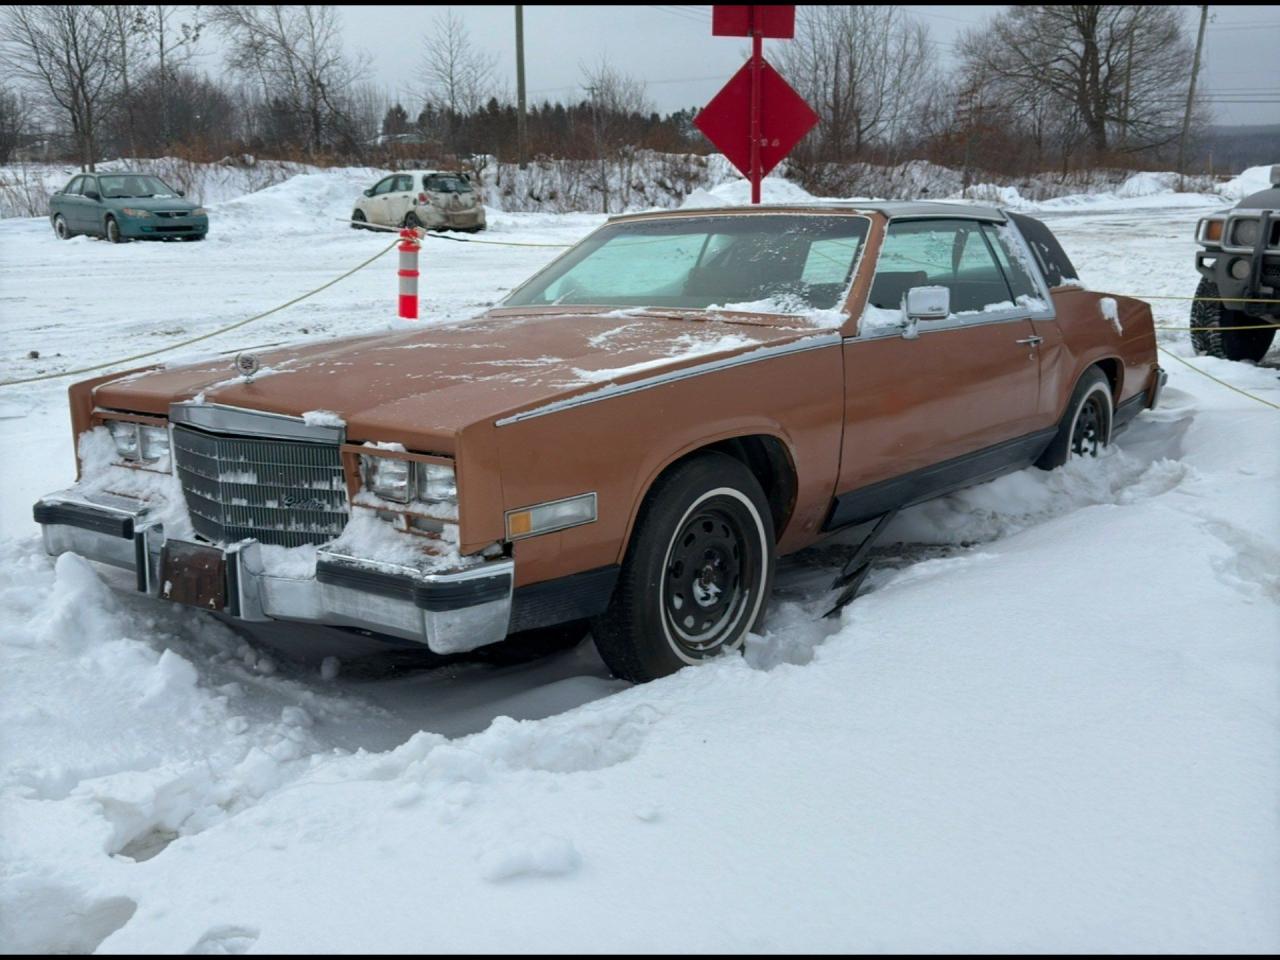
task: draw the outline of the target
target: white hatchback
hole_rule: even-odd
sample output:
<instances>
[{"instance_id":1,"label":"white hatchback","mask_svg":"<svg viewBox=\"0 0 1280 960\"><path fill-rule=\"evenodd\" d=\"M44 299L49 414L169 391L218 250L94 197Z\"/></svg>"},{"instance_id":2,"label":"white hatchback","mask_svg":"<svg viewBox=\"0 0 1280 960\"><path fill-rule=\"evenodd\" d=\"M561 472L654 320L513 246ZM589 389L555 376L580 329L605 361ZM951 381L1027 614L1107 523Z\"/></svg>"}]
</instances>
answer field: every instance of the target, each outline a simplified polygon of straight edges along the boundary
<instances>
[{"instance_id":1,"label":"white hatchback","mask_svg":"<svg viewBox=\"0 0 1280 960\"><path fill-rule=\"evenodd\" d=\"M438 230L482 231L486 225L484 208L468 177L464 174L442 171L407 171L389 175L364 191L352 214L353 228L365 223L391 227L407 226Z\"/></svg>"}]
</instances>

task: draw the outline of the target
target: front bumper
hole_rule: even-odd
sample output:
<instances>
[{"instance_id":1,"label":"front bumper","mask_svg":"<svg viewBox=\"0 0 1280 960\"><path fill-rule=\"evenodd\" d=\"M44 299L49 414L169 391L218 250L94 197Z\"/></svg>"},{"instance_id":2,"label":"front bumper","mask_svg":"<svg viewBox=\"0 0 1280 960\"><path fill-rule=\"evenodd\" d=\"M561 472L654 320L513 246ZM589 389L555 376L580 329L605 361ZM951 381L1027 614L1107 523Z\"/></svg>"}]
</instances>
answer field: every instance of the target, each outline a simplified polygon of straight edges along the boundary
<instances>
[{"instance_id":1,"label":"front bumper","mask_svg":"<svg viewBox=\"0 0 1280 960\"><path fill-rule=\"evenodd\" d=\"M314 576L285 576L267 569L257 540L245 540L219 549L223 582L218 593L226 602L217 612L245 621L280 620L354 628L423 643L436 653L459 653L503 640L510 626L515 564L509 559L500 559L457 570L431 573L318 548ZM138 592L165 598L171 586L160 576L167 543L191 547L183 541L167 541L161 524L149 516L145 503L111 494L87 495L73 489L45 497L34 506L34 518L41 526L46 551L53 556L70 551L89 559L133 571ZM207 554L211 545L199 544Z\"/></svg>"},{"instance_id":2,"label":"front bumper","mask_svg":"<svg viewBox=\"0 0 1280 960\"><path fill-rule=\"evenodd\" d=\"M208 217L137 217L121 216L119 220L121 235L128 238L139 239L192 236L206 236L208 231Z\"/></svg>"},{"instance_id":3,"label":"front bumper","mask_svg":"<svg viewBox=\"0 0 1280 960\"><path fill-rule=\"evenodd\" d=\"M1222 244L1207 245L1195 253L1195 267L1201 275L1215 284L1228 309L1256 318L1280 320L1280 309L1273 303L1248 302L1256 300L1273 300L1280 296L1280 210L1260 210L1255 217L1251 211L1247 218L1259 220L1258 238L1252 247ZM1224 227L1224 235L1229 235L1237 218L1233 214ZM1247 273L1242 277L1235 276L1234 269Z\"/></svg>"}]
</instances>

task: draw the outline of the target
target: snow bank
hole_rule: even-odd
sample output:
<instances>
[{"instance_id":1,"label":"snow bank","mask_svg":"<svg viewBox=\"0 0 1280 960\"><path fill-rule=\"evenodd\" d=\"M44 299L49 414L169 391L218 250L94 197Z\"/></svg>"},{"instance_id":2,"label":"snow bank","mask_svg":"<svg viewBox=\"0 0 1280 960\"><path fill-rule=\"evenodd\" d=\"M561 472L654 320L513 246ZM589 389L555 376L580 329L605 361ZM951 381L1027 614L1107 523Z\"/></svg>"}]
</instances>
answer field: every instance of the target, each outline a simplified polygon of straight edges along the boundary
<instances>
[{"instance_id":1,"label":"snow bank","mask_svg":"<svg viewBox=\"0 0 1280 960\"><path fill-rule=\"evenodd\" d=\"M1271 185L1271 165L1265 165L1248 168L1238 176L1221 185L1217 190L1221 195L1232 200L1239 200L1253 193L1268 189Z\"/></svg>"}]
</instances>

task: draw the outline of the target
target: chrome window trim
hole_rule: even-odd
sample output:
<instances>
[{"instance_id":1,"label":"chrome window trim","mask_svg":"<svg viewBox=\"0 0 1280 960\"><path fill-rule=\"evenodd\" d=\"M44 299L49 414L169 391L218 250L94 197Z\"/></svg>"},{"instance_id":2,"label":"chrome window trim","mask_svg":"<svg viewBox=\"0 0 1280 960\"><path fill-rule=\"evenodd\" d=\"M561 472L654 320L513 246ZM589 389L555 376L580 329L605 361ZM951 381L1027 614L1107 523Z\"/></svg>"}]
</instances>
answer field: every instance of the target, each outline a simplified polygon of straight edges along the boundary
<instances>
[{"instance_id":1,"label":"chrome window trim","mask_svg":"<svg viewBox=\"0 0 1280 960\"><path fill-rule=\"evenodd\" d=\"M171 404L169 416L172 423L188 425L214 433L321 443L345 443L345 427L323 424L307 424L303 418L214 403L184 401Z\"/></svg>"},{"instance_id":2,"label":"chrome window trim","mask_svg":"<svg viewBox=\"0 0 1280 960\"><path fill-rule=\"evenodd\" d=\"M916 325L917 335L933 332L1024 320L1041 321L1055 321L1056 313L1052 293L1028 244L1013 220L1007 217L1002 221L986 217L970 216L945 217L933 214L921 214L892 217L885 231L896 221L970 219L976 222L1003 226L1012 232L1023 253L1039 292L1039 298L1047 306L1043 309L1017 307L998 311L975 311L962 314L952 314L945 320L924 322ZM845 342L871 341L890 338L901 338L908 325L905 319L900 330L878 332L872 336L863 336L860 331L862 318L861 314L858 319L858 332L843 338ZM873 270L878 268L879 251Z\"/></svg>"},{"instance_id":3,"label":"chrome window trim","mask_svg":"<svg viewBox=\"0 0 1280 960\"><path fill-rule=\"evenodd\" d=\"M496 420L495 426L500 427L525 420L634 393L667 383L675 382L708 373L793 354L840 344L843 338L838 332L834 331L774 347L763 347L738 355L662 374L655 375L624 384L613 384L582 394L550 402L537 407Z\"/></svg>"}]
</instances>

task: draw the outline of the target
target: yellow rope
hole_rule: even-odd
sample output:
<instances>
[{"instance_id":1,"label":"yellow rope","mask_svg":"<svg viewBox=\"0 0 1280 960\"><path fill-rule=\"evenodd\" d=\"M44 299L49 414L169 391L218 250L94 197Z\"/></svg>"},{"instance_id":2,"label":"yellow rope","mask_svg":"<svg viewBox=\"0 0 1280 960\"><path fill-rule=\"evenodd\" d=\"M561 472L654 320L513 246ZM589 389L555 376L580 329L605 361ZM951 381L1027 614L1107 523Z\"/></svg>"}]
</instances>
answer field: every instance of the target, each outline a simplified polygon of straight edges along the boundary
<instances>
[{"instance_id":1,"label":"yellow rope","mask_svg":"<svg viewBox=\"0 0 1280 960\"><path fill-rule=\"evenodd\" d=\"M353 268L319 287L264 312L213 331L156 349L88 367L25 378L0 381L0 387L43 381L92 372L142 359L205 340L241 327L276 313L319 293L352 275L372 263L395 247L397 240Z\"/></svg>"},{"instance_id":2,"label":"yellow rope","mask_svg":"<svg viewBox=\"0 0 1280 960\"><path fill-rule=\"evenodd\" d=\"M1259 397L1214 376L1187 361L1183 358L1163 347L1157 347L1161 352L1171 357L1192 370L1240 394L1274 409L1280 410L1280 405Z\"/></svg>"},{"instance_id":3,"label":"yellow rope","mask_svg":"<svg viewBox=\"0 0 1280 960\"><path fill-rule=\"evenodd\" d=\"M448 236L428 231L423 228L414 228L419 235L429 238L461 243L475 243L487 245L497 245L517 247L568 249L573 244L557 244L522 242L486 240ZM338 218L338 222L345 222L368 230L399 233L402 228L370 223L366 221L357 221Z\"/></svg>"}]
</instances>

